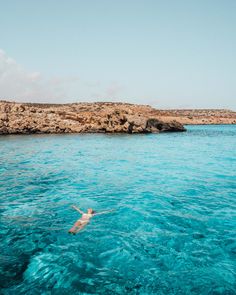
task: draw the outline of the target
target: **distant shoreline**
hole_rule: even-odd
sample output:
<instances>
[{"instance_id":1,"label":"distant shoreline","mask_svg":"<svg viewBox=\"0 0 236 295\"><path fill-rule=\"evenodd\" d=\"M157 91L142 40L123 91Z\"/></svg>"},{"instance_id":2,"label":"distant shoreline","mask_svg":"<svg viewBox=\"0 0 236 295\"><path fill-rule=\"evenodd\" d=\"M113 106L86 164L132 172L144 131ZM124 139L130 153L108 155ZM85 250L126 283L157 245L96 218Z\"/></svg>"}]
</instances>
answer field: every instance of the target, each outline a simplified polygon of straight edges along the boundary
<instances>
[{"instance_id":1,"label":"distant shoreline","mask_svg":"<svg viewBox=\"0 0 236 295\"><path fill-rule=\"evenodd\" d=\"M162 118L172 120L176 120L184 125L209 125L236 124L236 112L232 111L233 110L219 109L173 109L171 110L158 110L159 113Z\"/></svg>"},{"instance_id":2,"label":"distant shoreline","mask_svg":"<svg viewBox=\"0 0 236 295\"><path fill-rule=\"evenodd\" d=\"M214 109L205 109L159 110L147 105L141 105L126 103L98 102L92 103L49 104L39 103L19 103L7 101L0 101L0 135L10 134L57 133L129 133L127 134L143 133L178 132L185 131L184 125L209 125L236 124L236 112L228 110Z\"/></svg>"}]
</instances>

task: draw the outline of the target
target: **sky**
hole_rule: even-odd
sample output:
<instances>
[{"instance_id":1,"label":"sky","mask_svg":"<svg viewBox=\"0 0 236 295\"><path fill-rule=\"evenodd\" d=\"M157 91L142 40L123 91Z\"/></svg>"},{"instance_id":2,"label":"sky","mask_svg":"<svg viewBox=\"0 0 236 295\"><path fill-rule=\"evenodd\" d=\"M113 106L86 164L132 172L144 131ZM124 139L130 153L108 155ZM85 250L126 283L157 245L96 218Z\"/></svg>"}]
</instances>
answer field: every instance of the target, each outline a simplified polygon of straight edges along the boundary
<instances>
[{"instance_id":1,"label":"sky","mask_svg":"<svg viewBox=\"0 0 236 295\"><path fill-rule=\"evenodd\" d=\"M89 101L116 101L145 104L149 104L158 108L228 108L236 111L236 0L63 0L0 0L0 99L27 102L46 102L59 103Z\"/></svg>"}]
</instances>

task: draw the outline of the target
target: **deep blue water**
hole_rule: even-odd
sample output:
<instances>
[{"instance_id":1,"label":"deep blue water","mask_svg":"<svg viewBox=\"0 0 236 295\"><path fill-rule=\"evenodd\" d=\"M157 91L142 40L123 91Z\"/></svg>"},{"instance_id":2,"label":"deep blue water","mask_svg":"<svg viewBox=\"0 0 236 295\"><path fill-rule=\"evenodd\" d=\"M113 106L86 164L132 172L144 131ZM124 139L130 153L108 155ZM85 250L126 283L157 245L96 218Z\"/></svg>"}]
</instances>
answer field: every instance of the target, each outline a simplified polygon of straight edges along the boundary
<instances>
[{"instance_id":1,"label":"deep blue water","mask_svg":"<svg viewBox=\"0 0 236 295\"><path fill-rule=\"evenodd\" d=\"M236 294L236 126L188 126L188 132L144 135L48 135L10 136L0 137L0 211L1 217L0 281L2 294ZM67 231L80 216L70 207L73 203L83 209L91 207L98 211L115 208L115 212L105 215L95 216L85 230L74 236L69 235Z\"/></svg>"}]
</instances>

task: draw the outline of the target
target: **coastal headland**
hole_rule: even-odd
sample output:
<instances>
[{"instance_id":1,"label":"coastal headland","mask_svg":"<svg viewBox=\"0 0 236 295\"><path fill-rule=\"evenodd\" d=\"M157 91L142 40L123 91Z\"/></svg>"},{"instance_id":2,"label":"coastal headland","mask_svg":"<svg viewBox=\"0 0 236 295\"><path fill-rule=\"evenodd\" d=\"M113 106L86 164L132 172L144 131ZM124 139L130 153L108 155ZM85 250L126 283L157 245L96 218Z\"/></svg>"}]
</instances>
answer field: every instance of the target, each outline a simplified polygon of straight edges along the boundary
<instances>
[{"instance_id":1,"label":"coastal headland","mask_svg":"<svg viewBox=\"0 0 236 295\"><path fill-rule=\"evenodd\" d=\"M159 110L157 111L159 115L164 121L167 120L175 120L183 124L184 125L199 125L222 124L236 124L236 112L231 110L223 109L174 109L172 110Z\"/></svg>"},{"instance_id":2,"label":"coastal headland","mask_svg":"<svg viewBox=\"0 0 236 295\"><path fill-rule=\"evenodd\" d=\"M13 134L52 133L148 133L171 132L185 131L184 124L236 124L236 112L225 110L159 110L147 105L140 105L124 103L112 103L106 102L84 103L58 104L18 103L6 101L0 101L0 135Z\"/></svg>"}]
</instances>

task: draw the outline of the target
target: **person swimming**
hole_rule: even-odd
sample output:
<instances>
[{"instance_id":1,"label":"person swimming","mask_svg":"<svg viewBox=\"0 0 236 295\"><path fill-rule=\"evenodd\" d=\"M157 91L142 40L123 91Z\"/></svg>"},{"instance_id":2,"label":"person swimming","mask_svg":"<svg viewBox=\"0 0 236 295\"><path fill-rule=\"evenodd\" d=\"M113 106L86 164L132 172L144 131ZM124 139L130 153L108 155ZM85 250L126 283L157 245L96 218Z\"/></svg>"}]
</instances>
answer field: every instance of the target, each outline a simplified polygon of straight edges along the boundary
<instances>
[{"instance_id":1,"label":"person swimming","mask_svg":"<svg viewBox=\"0 0 236 295\"><path fill-rule=\"evenodd\" d=\"M108 213L113 211L115 210L109 210L97 213L91 208L87 209L87 213L84 212L74 205L73 204L72 208L79 212L82 216L81 218L77 220L73 226L68 232L68 233L73 234L75 234L82 230L89 222L92 217L96 215L99 215Z\"/></svg>"}]
</instances>

